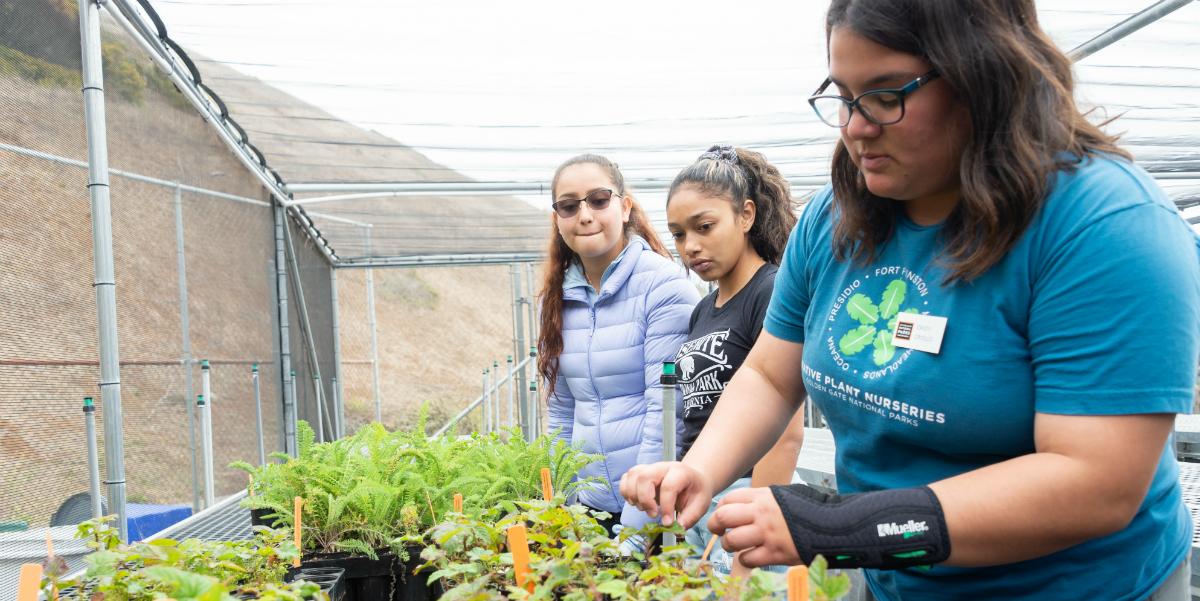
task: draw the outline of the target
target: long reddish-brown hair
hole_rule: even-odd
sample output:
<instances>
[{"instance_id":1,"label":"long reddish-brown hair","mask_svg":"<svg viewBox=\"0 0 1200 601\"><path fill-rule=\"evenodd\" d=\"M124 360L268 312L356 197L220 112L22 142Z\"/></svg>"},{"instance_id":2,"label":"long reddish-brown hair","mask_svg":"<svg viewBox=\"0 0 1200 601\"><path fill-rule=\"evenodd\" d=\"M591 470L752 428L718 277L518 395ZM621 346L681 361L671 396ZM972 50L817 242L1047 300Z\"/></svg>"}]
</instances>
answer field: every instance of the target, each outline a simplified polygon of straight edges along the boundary
<instances>
[{"instance_id":1,"label":"long reddish-brown hair","mask_svg":"<svg viewBox=\"0 0 1200 601\"><path fill-rule=\"evenodd\" d=\"M563 350L562 324L563 304L563 286L566 272L571 263L580 258L565 242L560 233L554 213L550 216L551 228L546 261L543 270L543 282L538 294L540 298L540 326L538 344L538 371L547 382L546 390L548 395L553 393L559 366L558 360ZM602 156L593 154L581 154L565 161L556 169L551 186L552 198L555 197L557 184L562 173L566 168L581 164L594 164L603 169L610 178L616 192L623 197L628 197L632 205L629 220L623 225L626 242L630 234L636 234L644 238L653 251L665 257L671 256L655 232L648 218L636 200L627 194L624 179L616 163Z\"/></svg>"}]
</instances>

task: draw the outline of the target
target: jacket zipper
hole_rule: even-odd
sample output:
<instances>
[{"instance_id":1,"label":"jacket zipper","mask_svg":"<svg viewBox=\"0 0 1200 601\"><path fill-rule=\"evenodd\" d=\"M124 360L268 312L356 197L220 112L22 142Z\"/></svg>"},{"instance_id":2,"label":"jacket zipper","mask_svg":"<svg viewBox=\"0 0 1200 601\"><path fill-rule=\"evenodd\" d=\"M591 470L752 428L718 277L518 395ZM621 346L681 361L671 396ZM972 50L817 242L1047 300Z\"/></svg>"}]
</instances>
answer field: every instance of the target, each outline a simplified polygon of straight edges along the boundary
<instances>
[{"instance_id":1,"label":"jacket zipper","mask_svg":"<svg viewBox=\"0 0 1200 601\"><path fill-rule=\"evenodd\" d=\"M592 366L592 350L596 326L596 313L595 302L589 305L590 319L590 325L587 358L589 380L592 384L597 406L597 442L601 455L605 458L602 462L609 493L617 503L619 508L623 505L612 491L612 481L607 452L604 447L603 434L603 407L601 395L596 387ZM620 508L616 510L619 519Z\"/></svg>"}]
</instances>

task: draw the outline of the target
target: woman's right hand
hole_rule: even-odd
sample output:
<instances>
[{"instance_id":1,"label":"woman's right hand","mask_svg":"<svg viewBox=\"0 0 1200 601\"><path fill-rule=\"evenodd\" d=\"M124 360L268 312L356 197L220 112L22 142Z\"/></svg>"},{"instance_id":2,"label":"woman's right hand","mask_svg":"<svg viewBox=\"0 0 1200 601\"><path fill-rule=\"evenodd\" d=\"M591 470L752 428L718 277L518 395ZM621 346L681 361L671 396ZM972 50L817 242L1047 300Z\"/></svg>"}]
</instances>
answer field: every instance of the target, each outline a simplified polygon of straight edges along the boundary
<instances>
[{"instance_id":1,"label":"woman's right hand","mask_svg":"<svg viewBox=\"0 0 1200 601\"><path fill-rule=\"evenodd\" d=\"M656 519L661 515L661 524L669 527L676 519L686 528L690 528L708 511L713 495L712 485L707 475L690 465L677 461L635 466L622 475L619 490L626 501Z\"/></svg>"}]
</instances>

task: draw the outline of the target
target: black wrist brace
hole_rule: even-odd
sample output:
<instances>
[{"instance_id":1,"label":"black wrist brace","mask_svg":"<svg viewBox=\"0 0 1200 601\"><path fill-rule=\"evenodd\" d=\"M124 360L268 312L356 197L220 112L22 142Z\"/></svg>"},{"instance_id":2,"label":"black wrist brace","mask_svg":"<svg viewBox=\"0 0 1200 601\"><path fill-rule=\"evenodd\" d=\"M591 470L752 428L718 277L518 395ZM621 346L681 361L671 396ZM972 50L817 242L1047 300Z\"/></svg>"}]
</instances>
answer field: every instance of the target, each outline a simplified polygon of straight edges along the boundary
<instances>
[{"instance_id":1,"label":"black wrist brace","mask_svg":"<svg viewBox=\"0 0 1200 601\"><path fill-rule=\"evenodd\" d=\"M916 566L926 566L943 561L950 555L950 543L943 510L935 494L927 487L891 490L847 495L826 494L803 484L770 487L787 523L790 534L802 561L809 565L817 554L823 555L832 568L859 568L894 569Z\"/></svg>"}]
</instances>

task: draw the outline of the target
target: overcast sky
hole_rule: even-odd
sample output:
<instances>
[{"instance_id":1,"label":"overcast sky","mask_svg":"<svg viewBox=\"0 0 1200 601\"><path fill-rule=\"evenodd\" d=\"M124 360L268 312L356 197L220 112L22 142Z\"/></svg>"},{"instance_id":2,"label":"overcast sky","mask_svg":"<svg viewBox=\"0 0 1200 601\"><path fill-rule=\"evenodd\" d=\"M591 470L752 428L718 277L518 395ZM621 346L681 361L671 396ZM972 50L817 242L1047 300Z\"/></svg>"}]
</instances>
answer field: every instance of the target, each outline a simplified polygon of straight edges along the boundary
<instances>
[{"instance_id":1,"label":"overcast sky","mask_svg":"<svg viewBox=\"0 0 1200 601\"><path fill-rule=\"evenodd\" d=\"M727 142L756 147L792 175L823 175L835 131L816 122L804 100L825 75L823 0L776 2L614 0L582 3L557 0L478 2L391 0L153 0L171 35L186 48L255 76L331 113L415 147L433 159L481 180L547 180L556 163L583 150L601 150L621 163L630 179L670 177L712 142ZM1133 116L1122 125L1135 138L1153 137L1186 142L1200 131L1200 41L1200 3L1195 3L1086 60L1078 68L1081 98ZM1153 2L1149 0L1054 0L1039 2L1043 25L1063 48L1071 48Z\"/></svg>"}]
</instances>

